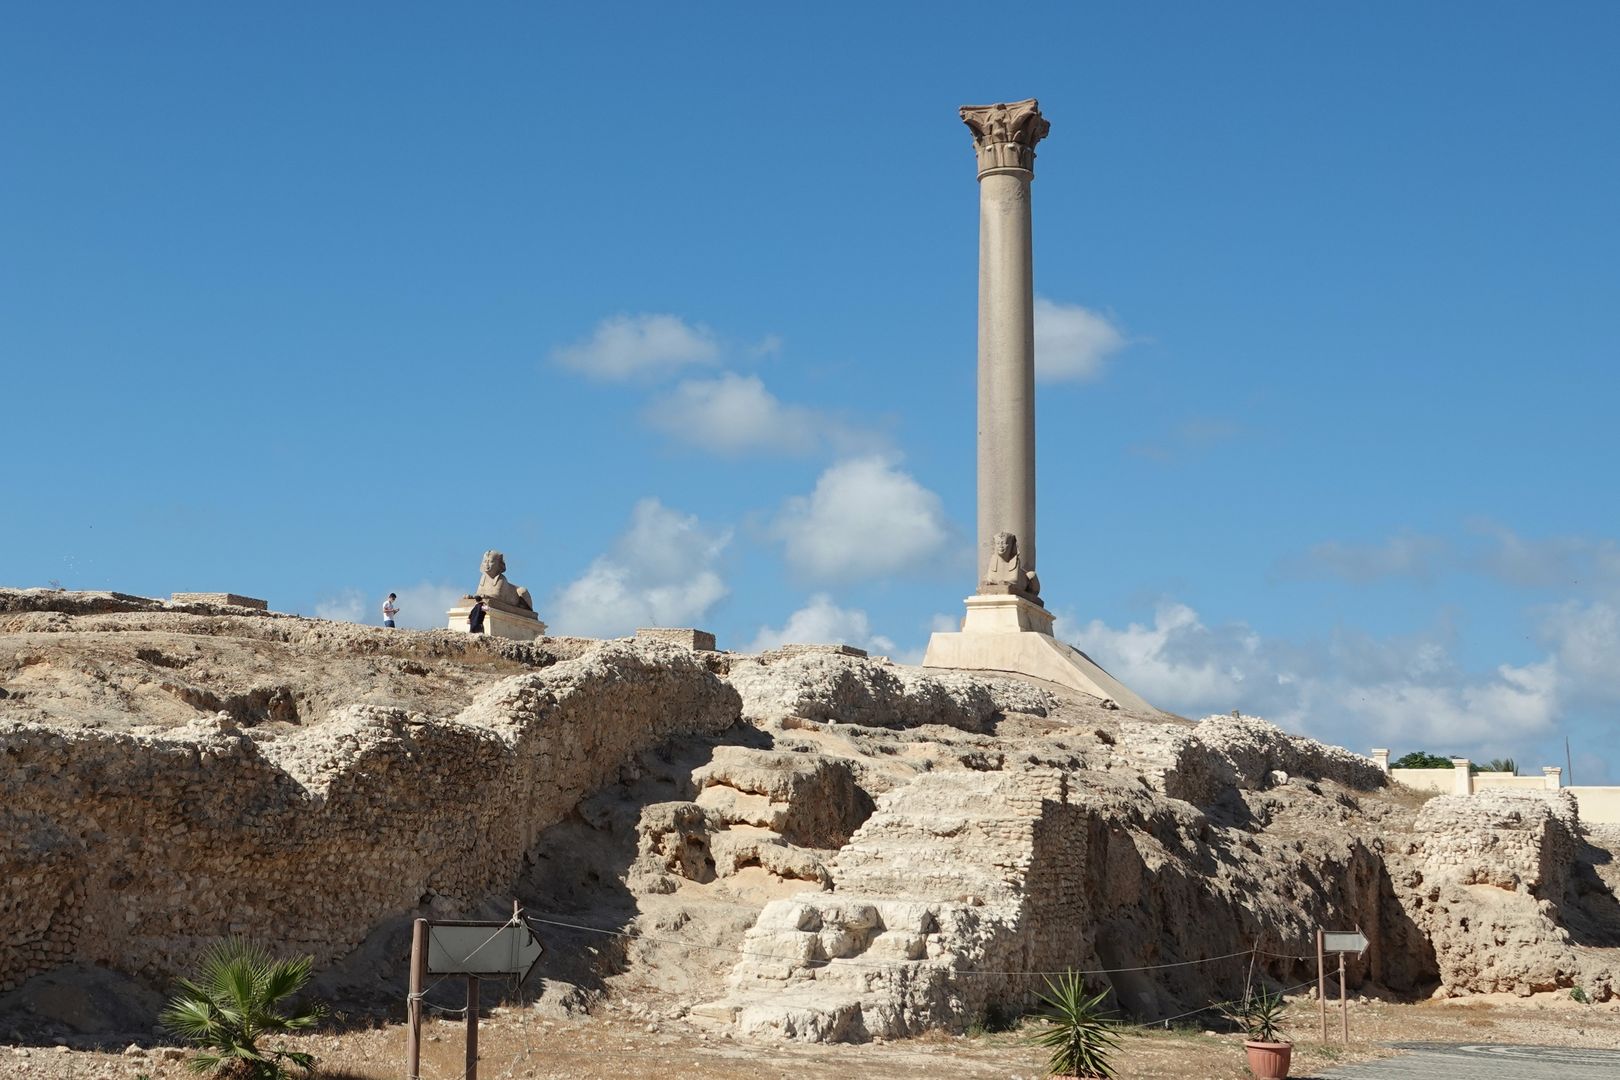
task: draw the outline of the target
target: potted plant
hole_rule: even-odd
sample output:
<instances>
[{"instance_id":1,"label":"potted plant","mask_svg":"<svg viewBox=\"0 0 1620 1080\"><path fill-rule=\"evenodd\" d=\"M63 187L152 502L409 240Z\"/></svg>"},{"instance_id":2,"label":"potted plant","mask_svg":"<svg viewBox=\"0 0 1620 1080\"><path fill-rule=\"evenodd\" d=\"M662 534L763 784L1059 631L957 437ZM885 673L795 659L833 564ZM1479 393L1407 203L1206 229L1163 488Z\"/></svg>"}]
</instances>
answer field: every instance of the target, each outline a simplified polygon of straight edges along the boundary
<instances>
[{"instance_id":1,"label":"potted plant","mask_svg":"<svg viewBox=\"0 0 1620 1080\"><path fill-rule=\"evenodd\" d=\"M1109 1080L1114 1074L1108 1060L1121 1043L1117 1023L1104 1014L1102 1004L1107 995L1106 990L1088 996L1080 973L1069 971L1055 980L1047 978L1045 993L1040 994L1044 1027L1034 1037L1035 1043L1049 1051L1048 1070L1050 1076L1092 1080Z\"/></svg>"},{"instance_id":2,"label":"potted plant","mask_svg":"<svg viewBox=\"0 0 1620 1080\"><path fill-rule=\"evenodd\" d=\"M1282 993L1272 993L1261 987L1258 993L1250 994L1238 1008L1224 1010L1230 1018L1238 1024L1246 1036L1245 1045L1248 1067L1258 1080L1284 1080L1289 1072L1292 1043L1281 1039L1281 1022L1285 1004Z\"/></svg>"}]
</instances>

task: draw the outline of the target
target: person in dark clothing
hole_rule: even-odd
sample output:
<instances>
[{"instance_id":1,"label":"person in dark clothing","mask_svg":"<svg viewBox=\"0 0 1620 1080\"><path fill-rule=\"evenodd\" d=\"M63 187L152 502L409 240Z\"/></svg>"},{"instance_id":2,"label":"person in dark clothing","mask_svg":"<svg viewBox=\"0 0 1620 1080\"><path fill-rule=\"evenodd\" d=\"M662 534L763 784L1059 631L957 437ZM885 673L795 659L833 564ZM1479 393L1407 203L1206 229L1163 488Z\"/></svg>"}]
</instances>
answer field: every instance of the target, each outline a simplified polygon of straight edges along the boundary
<instances>
[{"instance_id":1,"label":"person in dark clothing","mask_svg":"<svg viewBox=\"0 0 1620 1080\"><path fill-rule=\"evenodd\" d=\"M470 633L479 634L483 633L487 608L483 597L477 597L473 606L469 612L468 619Z\"/></svg>"}]
</instances>

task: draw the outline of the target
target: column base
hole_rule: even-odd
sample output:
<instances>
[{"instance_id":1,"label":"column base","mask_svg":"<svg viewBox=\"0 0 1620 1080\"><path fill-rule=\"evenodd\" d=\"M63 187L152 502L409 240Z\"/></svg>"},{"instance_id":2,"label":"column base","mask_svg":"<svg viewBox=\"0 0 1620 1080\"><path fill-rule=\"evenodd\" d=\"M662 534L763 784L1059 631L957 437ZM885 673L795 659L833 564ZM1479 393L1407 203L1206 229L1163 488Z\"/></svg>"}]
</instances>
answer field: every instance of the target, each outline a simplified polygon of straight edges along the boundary
<instances>
[{"instance_id":1,"label":"column base","mask_svg":"<svg viewBox=\"0 0 1620 1080\"><path fill-rule=\"evenodd\" d=\"M494 603L486 602L486 614L483 632L487 635L523 641L531 641L546 635L547 627L533 612L504 605L497 607ZM447 630L469 632L468 617L473 605L469 598L447 612Z\"/></svg>"},{"instance_id":2,"label":"column base","mask_svg":"<svg viewBox=\"0 0 1620 1080\"><path fill-rule=\"evenodd\" d=\"M996 671L1020 674L1062 685L1100 699L1111 699L1123 709L1151 714L1158 711L1077 649L1055 639L1052 634L1053 614L1019 596L975 596L966 599L967 612L960 632L933 633L923 661L925 667Z\"/></svg>"}]
</instances>

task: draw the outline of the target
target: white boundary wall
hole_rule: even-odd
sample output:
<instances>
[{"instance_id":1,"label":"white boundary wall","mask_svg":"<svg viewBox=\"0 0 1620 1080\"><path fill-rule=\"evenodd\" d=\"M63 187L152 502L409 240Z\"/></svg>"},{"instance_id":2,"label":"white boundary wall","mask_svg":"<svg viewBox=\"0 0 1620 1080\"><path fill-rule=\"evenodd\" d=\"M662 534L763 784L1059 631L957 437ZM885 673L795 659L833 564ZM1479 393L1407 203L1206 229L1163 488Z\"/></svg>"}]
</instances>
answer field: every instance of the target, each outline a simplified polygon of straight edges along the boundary
<instances>
[{"instance_id":1,"label":"white boundary wall","mask_svg":"<svg viewBox=\"0 0 1620 1080\"><path fill-rule=\"evenodd\" d=\"M1620 786L1573 786L1563 789L1570 792L1577 798L1579 816L1582 822L1594 824L1620 824Z\"/></svg>"},{"instance_id":2,"label":"white boundary wall","mask_svg":"<svg viewBox=\"0 0 1620 1080\"><path fill-rule=\"evenodd\" d=\"M1562 787L1562 768L1550 766L1542 768L1542 776L1521 776L1504 772L1471 772L1469 759L1453 758L1453 768L1413 769L1390 768L1388 749L1373 749L1371 757L1393 781L1415 790L1449 794L1470 794L1487 789L1502 789L1550 792L1564 790L1576 796L1580 821L1591 824L1620 824L1620 786L1578 786Z\"/></svg>"},{"instance_id":3,"label":"white boundary wall","mask_svg":"<svg viewBox=\"0 0 1620 1080\"><path fill-rule=\"evenodd\" d=\"M1430 791L1446 794L1454 793L1455 769L1415 769L1391 768L1388 773L1391 780L1419 791Z\"/></svg>"}]
</instances>

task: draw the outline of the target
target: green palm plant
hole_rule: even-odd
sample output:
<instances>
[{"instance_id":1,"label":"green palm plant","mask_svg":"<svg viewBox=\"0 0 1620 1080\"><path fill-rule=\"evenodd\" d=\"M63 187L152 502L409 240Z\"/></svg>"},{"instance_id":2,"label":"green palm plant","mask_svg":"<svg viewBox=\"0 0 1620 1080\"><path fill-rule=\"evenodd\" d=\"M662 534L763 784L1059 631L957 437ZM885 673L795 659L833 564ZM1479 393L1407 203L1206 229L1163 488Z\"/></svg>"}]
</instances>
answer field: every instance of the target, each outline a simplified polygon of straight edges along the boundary
<instances>
[{"instance_id":1,"label":"green palm plant","mask_svg":"<svg viewBox=\"0 0 1620 1080\"><path fill-rule=\"evenodd\" d=\"M1256 1042L1281 1043L1281 1024L1286 1006L1282 993L1273 993L1262 987L1235 1007L1222 1007L1225 1015L1240 1026L1248 1039Z\"/></svg>"},{"instance_id":2,"label":"green palm plant","mask_svg":"<svg viewBox=\"0 0 1620 1080\"><path fill-rule=\"evenodd\" d=\"M325 1012L319 1004L288 1012L285 1002L303 988L311 976L313 957L277 961L262 947L236 937L217 943L203 957L195 979L179 979L178 991L158 1017L162 1026L199 1048L186 1064L194 1073L216 1072L233 1080L286 1080L289 1065L309 1072L315 1063L312 1054L286 1049L284 1041L272 1050L259 1046L260 1040L314 1026Z\"/></svg>"},{"instance_id":3,"label":"green palm plant","mask_svg":"<svg viewBox=\"0 0 1620 1080\"><path fill-rule=\"evenodd\" d=\"M1035 1043L1050 1052L1047 1069L1050 1075L1105 1080L1115 1076L1108 1059L1121 1043L1117 1022L1103 1014L1102 1004L1107 995L1106 989L1092 996L1086 993L1082 976L1073 970L1046 981L1047 991L1039 995L1045 1027L1034 1036Z\"/></svg>"}]
</instances>

